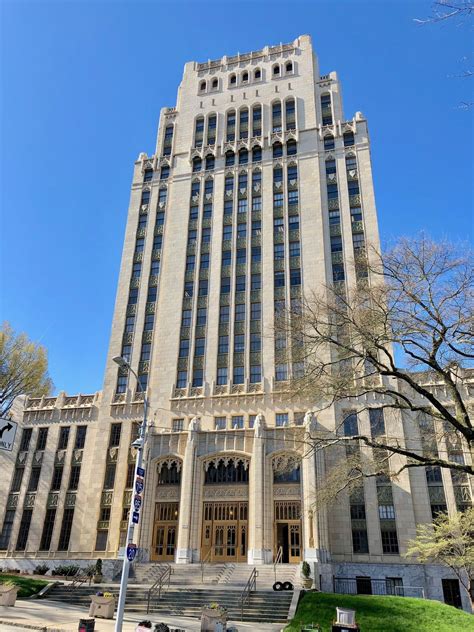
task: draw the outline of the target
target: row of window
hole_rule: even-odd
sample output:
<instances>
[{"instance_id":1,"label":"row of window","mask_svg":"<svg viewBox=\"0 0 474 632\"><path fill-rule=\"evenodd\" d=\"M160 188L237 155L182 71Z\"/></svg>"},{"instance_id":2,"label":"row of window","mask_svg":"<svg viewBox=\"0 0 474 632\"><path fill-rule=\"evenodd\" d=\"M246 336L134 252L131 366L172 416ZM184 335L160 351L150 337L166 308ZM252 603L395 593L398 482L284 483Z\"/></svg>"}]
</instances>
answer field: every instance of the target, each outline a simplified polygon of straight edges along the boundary
<instances>
[{"instance_id":1,"label":"row of window","mask_svg":"<svg viewBox=\"0 0 474 632\"><path fill-rule=\"evenodd\" d=\"M331 134L327 134L323 137L324 149L327 150L331 150L335 148L335 137ZM353 132L345 132L343 135L343 143L345 147L349 146L353 146L355 144L355 140Z\"/></svg>"},{"instance_id":2,"label":"row of window","mask_svg":"<svg viewBox=\"0 0 474 632\"><path fill-rule=\"evenodd\" d=\"M230 88L249 85L249 83L262 81L264 72L259 66L252 71L244 70L239 73L232 72L228 78L228 87ZM288 61L283 64L277 63L272 66L271 75L274 78L278 78L284 75L294 75L294 65L292 61ZM222 85L222 79L215 77L208 81L204 79L199 82L199 94L218 91Z\"/></svg>"},{"instance_id":3,"label":"row of window","mask_svg":"<svg viewBox=\"0 0 474 632\"><path fill-rule=\"evenodd\" d=\"M43 451L46 447L49 428L47 427L40 427L38 430L35 451ZM62 450L66 449L69 441L70 431L70 426L62 426L60 429L57 450ZM80 449L84 448L87 429L87 426L76 426L76 431L74 449ZM33 432L33 428L25 428L22 433L20 444L20 452L29 450Z\"/></svg>"}]
</instances>

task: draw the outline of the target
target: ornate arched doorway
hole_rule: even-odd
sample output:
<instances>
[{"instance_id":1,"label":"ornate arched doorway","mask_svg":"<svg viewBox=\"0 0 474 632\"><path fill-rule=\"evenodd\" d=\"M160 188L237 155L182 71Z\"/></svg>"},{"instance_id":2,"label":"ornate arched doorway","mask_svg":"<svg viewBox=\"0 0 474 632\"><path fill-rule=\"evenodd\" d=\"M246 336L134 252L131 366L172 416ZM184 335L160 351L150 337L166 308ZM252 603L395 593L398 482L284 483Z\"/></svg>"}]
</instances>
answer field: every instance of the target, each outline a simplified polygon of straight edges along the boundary
<instances>
[{"instance_id":1,"label":"ornate arched doorway","mask_svg":"<svg viewBox=\"0 0 474 632\"><path fill-rule=\"evenodd\" d=\"M204 461L203 514L201 548L201 558L213 562L247 562L248 532L248 501L249 459L241 456L222 456Z\"/></svg>"},{"instance_id":2,"label":"ornate arched doorway","mask_svg":"<svg viewBox=\"0 0 474 632\"><path fill-rule=\"evenodd\" d=\"M157 466L157 482L155 503L151 558L155 561L174 561L178 533L179 511L179 503L182 461L177 458L168 458L158 461Z\"/></svg>"},{"instance_id":3,"label":"ornate arched doorway","mask_svg":"<svg viewBox=\"0 0 474 632\"><path fill-rule=\"evenodd\" d=\"M280 550L281 559L282 563L296 563L301 561L302 555L302 525L301 516L302 512L301 501L301 461L298 455L290 454L279 454L272 458L274 513L273 519L274 529L274 557L278 555Z\"/></svg>"}]
</instances>

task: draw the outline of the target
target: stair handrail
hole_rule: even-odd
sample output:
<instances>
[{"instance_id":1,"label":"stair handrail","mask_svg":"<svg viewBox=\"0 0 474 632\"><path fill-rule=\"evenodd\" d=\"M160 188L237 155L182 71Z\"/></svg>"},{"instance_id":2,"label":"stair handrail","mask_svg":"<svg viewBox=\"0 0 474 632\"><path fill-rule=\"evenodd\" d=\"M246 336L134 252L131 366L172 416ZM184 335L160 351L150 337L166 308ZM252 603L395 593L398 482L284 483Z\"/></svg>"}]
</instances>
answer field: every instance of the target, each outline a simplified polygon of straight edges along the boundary
<instances>
[{"instance_id":1,"label":"stair handrail","mask_svg":"<svg viewBox=\"0 0 474 632\"><path fill-rule=\"evenodd\" d=\"M207 564L211 558L213 549L212 545L209 550L201 561L200 563L201 567L201 582L204 583L204 570L205 564Z\"/></svg>"},{"instance_id":2,"label":"stair handrail","mask_svg":"<svg viewBox=\"0 0 474 632\"><path fill-rule=\"evenodd\" d=\"M151 598L153 594L158 593L158 599L160 599L162 590L164 585L167 581L169 589L171 576L173 571L171 566L167 563L161 574L150 588L147 593L147 615L150 610L150 604Z\"/></svg>"},{"instance_id":3,"label":"stair handrail","mask_svg":"<svg viewBox=\"0 0 474 632\"><path fill-rule=\"evenodd\" d=\"M250 596L252 591L256 591L256 579L258 576L258 570L254 567L249 578L245 587L241 594L240 601L241 617L241 621L243 621L244 607L245 603L250 603Z\"/></svg>"},{"instance_id":4,"label":"stair handrail","mask_svg":"<svg viewBox=\"0 0 474 632\"><path fill-rule=\"evenodd\" d=\"M70 590L74 590L82 585L86 582L88 581L90 586L92 581L92 577L88 575L80 575L82 576L75 575L70 585Z\"/></svg>"},{"instance_id":5,"label":"stair handrail","mask_svg":"<svg viewBox=\"0 0 474 632\"><path fill-rule=\"evenodd\" d=\"M277 551L274 562L273 566L274 572L274 580L276 583L277 579L277 572L276 574L277 564L278 564L282 562L283 552L283 548L284 547L280 546Z\"/></svg>"}]
</instances>

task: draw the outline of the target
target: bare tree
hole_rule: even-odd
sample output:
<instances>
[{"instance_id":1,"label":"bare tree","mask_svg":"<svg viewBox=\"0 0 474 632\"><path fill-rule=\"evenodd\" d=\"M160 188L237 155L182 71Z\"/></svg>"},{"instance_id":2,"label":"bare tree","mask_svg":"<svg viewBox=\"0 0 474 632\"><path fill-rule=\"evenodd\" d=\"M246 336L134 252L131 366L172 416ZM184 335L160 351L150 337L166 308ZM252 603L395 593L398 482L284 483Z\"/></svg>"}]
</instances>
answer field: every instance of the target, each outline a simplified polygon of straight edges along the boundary
<instances>
[{"instance_id":1,"label":"bare tree","mask_svg":"<svg viewBox=\"0 0 474 632\"><path fill-rule=\"evenodd\" d=\"M4 322L0 331L0 416L5 416L10 410L16 397L21 395L40 396L47 395L51 392L53 385L48 375L48 365L46 351L44 347L29 340L25 333L16 335L10 324Z\"/></svg>"},{"instance_id":2,"label":"bare tree","mask_svg":"<svg viewBox=\"0 0 474 632\"><path fill-rule=\"evenodd\" d=\"M353 446L361 443L373 448L373 458L369 459L355 450L346 466L338 467L334 475L342 481L349 475L353 482L359 477L389 474L389 458L396 454L407 458L398 470L421 466L437 466L459 471L459 475L474 474L474 468L461 457L463 442L474 456L474 427L467 400L474 383L474 372L469 369L474 358L473 264L471 251L446 242L437 243L422 235L417 239L402 239L383 256L373 247L361 252L355 262L357 284L334 283L307 297L277 318L275 337L289 340L285 359L296 367L288 388L295 397L309 399L316 412L339 402L357 414L375 405L390 417L389 411L395 411L413 425L418 440L405 441L404 433L395 434L383 425L364 435L346 416L333 432L311 432L311 449L318 450L339 444Z\"/></svg>"}]
</instances>

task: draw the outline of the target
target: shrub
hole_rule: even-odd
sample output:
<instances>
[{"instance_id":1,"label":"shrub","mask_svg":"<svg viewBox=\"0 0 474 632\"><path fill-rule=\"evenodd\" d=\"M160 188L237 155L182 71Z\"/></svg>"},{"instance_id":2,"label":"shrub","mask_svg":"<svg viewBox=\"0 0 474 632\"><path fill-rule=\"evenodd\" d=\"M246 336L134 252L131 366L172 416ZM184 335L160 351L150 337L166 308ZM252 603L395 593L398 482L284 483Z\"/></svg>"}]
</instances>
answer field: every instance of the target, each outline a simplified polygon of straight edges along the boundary
<instances>
[{"instance_id":1,"label":"shrub","mask_svg":"<svg viewBox=\"0 0 474 632\"><path fill-rule=\"evenodd\" d=\"M84 571L85 575L90 578L96 573L96 566L95 564L91 564L87 566Z\"/></svg>"},{"instance_id":2,"label":"shrub","mask_svg":"<svg viewBox=\"0 0 474 632\"><path fill-rule=\"evenodd\" d=\"M69 576L73 576L77 574L80 569L81 568L77 565L71 564L68 565L64 564L65 565L60 565L53 570L53 574L56 575Z\"/></svg>"},{"instance_id":3,"label":"shrub","mask_svg":"<svg viewBox=\"0 0 474 632\"><path fill-rule=\"evenodd\" d=\"M303 561L301 570L303 577L308 578L311 576L311 570L309 565L308 562L304 561Z\"/></svg>"},{"instance_id":4,"label":"shrub","mask_svg":"<svg viewBox=\"0 0 474 632\"><path fill-rule=\"evenodd\" d=\"M44 575L49 571L49 567L47 564L43 563L44 564L40 564L35 567L33 572L37 575Z\"/></svg>"},{"instance_id":5,"label":"shrub","mask_svg":"<svg viewBox=\"0 0 474 632\"><path fill-rule=\"evenodd\" d=\"M102 559L98 558L95 567L95 573L98 575L102 575Z\"/></svg>"}]
</instances>

